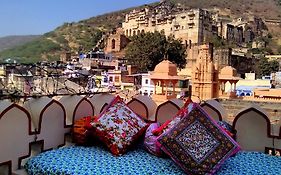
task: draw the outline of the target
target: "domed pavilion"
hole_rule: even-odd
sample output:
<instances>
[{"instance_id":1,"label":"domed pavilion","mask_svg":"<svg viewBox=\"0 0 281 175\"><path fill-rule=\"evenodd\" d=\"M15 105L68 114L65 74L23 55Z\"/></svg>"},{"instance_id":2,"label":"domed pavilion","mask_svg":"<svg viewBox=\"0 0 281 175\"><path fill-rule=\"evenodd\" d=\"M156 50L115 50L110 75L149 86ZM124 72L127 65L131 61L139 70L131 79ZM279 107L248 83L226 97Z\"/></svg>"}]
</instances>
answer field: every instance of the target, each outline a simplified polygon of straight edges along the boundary
<instances>
[{"instance_id":1,"label":"domed pavilion","mask_svg":"<svg viewBox=\"0 0 281 175\"><path fill-rule=\"evenodd\" d=\"M168 60L164 60L157 65L156 66L150 77L150 78L153 82L155 85L154 93L152 97L153 98L160 101L160 100L164 100L176 98L175 89L178 82L180 78L177 73L177 66ZM155 87L158 85L160 85L162 90L159 92L157 92L157 88Z\"/></svg>"},{"instance_id":2,"label":"domed pavilion","mask_svg":"<svg viewBox=\"0 0 281 175\"><path fill-rule=\"evenodd\" d=\"M220 70L219 77L219 81L221 86L220 89L220 95L223 96L236 97L236 86L237 82L242 78L238 77L237 70L234 68L230 66L226 66ZM228 81L229 82L231 86L231 88L229 94L226 94L225 89L225 85Z\"/></svg>"}]
</instances>

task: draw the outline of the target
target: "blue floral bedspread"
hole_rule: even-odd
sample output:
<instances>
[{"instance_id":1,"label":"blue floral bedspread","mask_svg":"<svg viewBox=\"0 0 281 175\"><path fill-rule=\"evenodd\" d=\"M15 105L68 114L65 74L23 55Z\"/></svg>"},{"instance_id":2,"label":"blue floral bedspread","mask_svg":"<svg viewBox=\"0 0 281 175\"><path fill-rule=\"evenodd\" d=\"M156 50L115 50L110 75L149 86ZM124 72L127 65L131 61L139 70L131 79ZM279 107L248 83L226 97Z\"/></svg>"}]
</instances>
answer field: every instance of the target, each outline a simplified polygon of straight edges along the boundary
<instances>
[{"instance_id":1,"label":"blue floral bedspread","mask_svg":"<svg viewBox=\"0 0 281 175\"><path fill-rule=\"evenodd\" d=\"M109 151L101 147L96 146L92 147L85 147L73 146L45 152L38 155L32 158L24 165L29 175L98 175L183 175L184 173L170 158L160 158L152 155L140 148L133 150L122 156L118 157L113 156ZM222 166L216 174L221 175L253 174L257 175L272 174L272 175L281 174L281 158L266 155L261 153L253 152L239 152L236 156L229 158Z\"/></svg>"}]
</instances>

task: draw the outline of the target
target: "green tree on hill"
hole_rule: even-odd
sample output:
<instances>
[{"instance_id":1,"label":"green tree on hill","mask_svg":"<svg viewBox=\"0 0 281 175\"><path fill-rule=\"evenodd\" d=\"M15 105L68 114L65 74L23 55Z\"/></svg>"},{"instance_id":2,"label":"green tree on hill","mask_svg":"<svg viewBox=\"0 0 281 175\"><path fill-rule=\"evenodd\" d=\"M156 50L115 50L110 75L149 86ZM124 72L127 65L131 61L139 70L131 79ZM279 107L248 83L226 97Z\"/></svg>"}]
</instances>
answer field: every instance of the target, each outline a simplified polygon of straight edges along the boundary
<instances>
[{"instance_id":1,"label":"green tree on hill","mask_svg":"<svg viewBox=\"0 0 281 175\"><path fill-rule=\"evenodd\" d=\"M279 69L279 62L275 60L271 61L268 61L268 59L264 57L262 58L261 58L258 62L256 70L257 76L259 78L263 77L261 76L269 75L273 72L277 72Z\"/></svg>"},{"instance_id":2,"label":"green tree on hill","mask_svg":"<svg viewBox=\"0 0 281 175\"><path fill-rule=\"evenodd\" d=\"M158 63L162 62L166 55L170 61L174 63L180 68L184 68L186 63L186 59L185 49L180 40L176 40L171 36L167 38L165 36L163 33L157 32L152 33L148 32L149 33L143 33L136 35L131 38L131 41L126 48L125 55L128 60L129 64L137 65L140 71L152 71Z\"/></svg>"}]
</instances>

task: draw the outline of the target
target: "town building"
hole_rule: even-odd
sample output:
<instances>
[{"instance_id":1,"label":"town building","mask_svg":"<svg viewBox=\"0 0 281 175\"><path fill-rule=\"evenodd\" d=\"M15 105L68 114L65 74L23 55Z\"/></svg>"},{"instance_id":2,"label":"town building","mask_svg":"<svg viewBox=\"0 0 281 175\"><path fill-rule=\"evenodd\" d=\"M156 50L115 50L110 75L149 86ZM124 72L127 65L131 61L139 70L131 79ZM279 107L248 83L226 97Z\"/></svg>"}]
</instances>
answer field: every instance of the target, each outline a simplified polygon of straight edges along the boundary
<instances>
[{"instance_id":1,"label":"town building","mask_svg":"<svg viewBox=\"0 0 281 175\"><path fill-rule=\"evenodd\" d=\"M118 28L111 32L109 36L107 37L105 46L104 50L105 54L110 54L111 56L112 57L116 59L124 58L125 54L124 53L124 49L130 41L126 35L125 37L123 30L120 28Z\"/></svg>"}]
</instances>

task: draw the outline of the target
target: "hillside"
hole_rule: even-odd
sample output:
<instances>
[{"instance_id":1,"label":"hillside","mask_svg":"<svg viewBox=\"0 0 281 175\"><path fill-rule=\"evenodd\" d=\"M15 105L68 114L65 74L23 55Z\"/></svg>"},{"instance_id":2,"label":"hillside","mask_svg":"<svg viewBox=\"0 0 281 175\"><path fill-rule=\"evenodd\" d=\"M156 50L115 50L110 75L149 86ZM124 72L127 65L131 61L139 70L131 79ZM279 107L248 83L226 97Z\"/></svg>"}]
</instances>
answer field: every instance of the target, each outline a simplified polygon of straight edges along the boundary
<instances>
[{"instance_id":1,"label":"hillside","mask_svg":"<svg viewBox=\"0 0 281 175\"><path fill-rule=\"evenodd\" d=\"M0 51L4 51L2 50L13 48L13 47L22 45L34 40L40 37L40 35L27 35L25 36L11 36L1 37L0 40Z\"/></svg>"},{"instance_id":2,"label":"hillside","mask_svg":"<svg viewBox=\"0 0 281 175\"><path fill-rule=\"evenodd\" d=\"M171 0L171 1L185 5L189 7L196 8L203 8L212 9L216 8L218 9L223 13L227 13L227 15L238 17L244 16L254 15L258 16L264 19L277 19L277 18L281 19L281 1L279 0L237 0L233 1L225 0Z\"/></svg>"},{"instance_id":3,"label":"hillside","mask_svg":"<svg viewBox=\"0 0 281 175\"><path fill-rule=\"evenodd\" d=\"M126 13L127 13L134 8L132 8L110 13L94 17L74 23L66 23L54 30L45 34L38 39L27 44L0 52L0 60L6 58L21 58L21 61L28 62L32 62L47 59L57 60L62 51L70 51L74 53L80 51L86 51L92 49L100 39L103 33L107 32L120 25L124 19ZM219 11L221 15L229 16L234 18L241 17L247 18L251 16L258 16L264 19L281 19L281 6L277 5L281 0L239 0L235 1L221 0L169 0L175 4L179 3L190 8L204 8ZM273 34L273 39L277 39L277 37L281 32L280 26ZM151 5L158 4L156 3Z\"/></svg>"}]
</instances>

